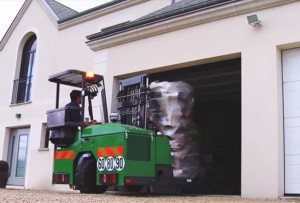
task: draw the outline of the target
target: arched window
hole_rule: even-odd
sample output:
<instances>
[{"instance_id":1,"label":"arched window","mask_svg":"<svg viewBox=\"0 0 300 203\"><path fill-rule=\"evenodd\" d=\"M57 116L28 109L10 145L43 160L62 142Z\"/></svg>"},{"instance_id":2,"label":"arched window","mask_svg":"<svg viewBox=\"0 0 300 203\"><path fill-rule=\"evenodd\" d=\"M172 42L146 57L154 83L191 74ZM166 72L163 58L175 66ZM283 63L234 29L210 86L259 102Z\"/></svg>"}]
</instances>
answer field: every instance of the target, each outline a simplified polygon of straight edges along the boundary
<instances>
[{"instance_id":1,"label":"arched window","mask_svg":"<svg viewBox=\"0 0 300 203\"><path fill-rule=\"evenodd\" d=\"M32 35L26 42L24 46L22 54L21 65L18 79L14 80L14 84L12 100L12 104L22 103L31 101L30 100L31 96L32 80L35 63L35 59L36 49L37 39L35 35Z\"/></svg>"}]
</instances>

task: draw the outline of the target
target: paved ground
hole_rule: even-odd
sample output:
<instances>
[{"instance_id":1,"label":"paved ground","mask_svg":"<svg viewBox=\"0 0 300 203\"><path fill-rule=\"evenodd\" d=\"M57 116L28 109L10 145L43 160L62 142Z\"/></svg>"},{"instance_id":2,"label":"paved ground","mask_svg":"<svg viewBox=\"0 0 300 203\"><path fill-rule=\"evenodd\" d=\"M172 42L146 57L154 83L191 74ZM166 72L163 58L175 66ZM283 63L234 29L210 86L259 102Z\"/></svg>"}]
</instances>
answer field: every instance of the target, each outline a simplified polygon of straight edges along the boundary
<instances>
[{"instance_id":1,"label":"paved ground","mask_svg":"<svg viewBox=\"0 0 300 203\"><path fill-rule=\"evenodd\" d=\"M286 202L298 202L300 203L300 199L295 198L275 199L247 199L241 198L237 196L204 196L199 195L179 196L152 195L142 194L137 195L131 193L107 192L101 195L87 194L80 194L76 192L70 191L57 191L59 192L51 191L20 190L14 189L0 189L0 202L3 203L70 203L96 203L100 202L111 203L119 202L126 203L128 202L133 203L149 203L156 202L161 203L178 202L182 203L186 202L191 203L197 202L210 203L247 203L251 202L264 203L279 202L277 203Z\"/></svg>"}]
</instances>

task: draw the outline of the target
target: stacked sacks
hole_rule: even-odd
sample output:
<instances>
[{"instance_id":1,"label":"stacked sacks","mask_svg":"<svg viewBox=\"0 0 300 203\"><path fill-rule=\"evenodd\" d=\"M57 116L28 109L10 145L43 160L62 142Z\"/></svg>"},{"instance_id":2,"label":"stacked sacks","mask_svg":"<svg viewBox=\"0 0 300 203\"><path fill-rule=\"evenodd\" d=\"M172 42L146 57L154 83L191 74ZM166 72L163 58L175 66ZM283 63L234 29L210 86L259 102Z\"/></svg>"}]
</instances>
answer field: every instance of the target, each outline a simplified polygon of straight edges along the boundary
<instances>
[{"instance_id":1,"label":"stacked sacks","mask_svg":"<svg viewBox=\"0 0 300 203\"><path fill-rule=\"evenodd\" d=\"M193 178L199 173L199 158L198 149L194 138L197 134L197 130L192 121L192 113L194 104L193 97L193 88L188 84L180 81L178 82L154 82L150 84L150 87L152 94L149 104L148 114L148 118L162 134L169 137L170 141L172 157L173 157L173 165L174 169L173 172L175 177L186 177Z\"/></svg>"}]
</instances>

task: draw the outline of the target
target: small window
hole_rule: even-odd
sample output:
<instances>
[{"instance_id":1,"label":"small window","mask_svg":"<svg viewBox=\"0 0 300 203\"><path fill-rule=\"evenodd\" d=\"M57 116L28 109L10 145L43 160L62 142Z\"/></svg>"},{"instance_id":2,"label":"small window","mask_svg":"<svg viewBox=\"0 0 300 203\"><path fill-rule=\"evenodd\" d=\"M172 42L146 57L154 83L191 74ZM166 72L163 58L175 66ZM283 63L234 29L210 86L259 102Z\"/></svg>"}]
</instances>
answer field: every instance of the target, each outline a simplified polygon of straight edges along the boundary
<instances>
[{"instance_id":1,"label":"small window","mask_svg":"<svg viewBox=\"0 0 300 203\"><path fill-rule=\"evenodd\" d=\"M49 139L50 131L47 127L46 123L43 123L42 125L41 140L40 145L40 149L48 149L49 147Z\"/></svg>"}]
</instances>

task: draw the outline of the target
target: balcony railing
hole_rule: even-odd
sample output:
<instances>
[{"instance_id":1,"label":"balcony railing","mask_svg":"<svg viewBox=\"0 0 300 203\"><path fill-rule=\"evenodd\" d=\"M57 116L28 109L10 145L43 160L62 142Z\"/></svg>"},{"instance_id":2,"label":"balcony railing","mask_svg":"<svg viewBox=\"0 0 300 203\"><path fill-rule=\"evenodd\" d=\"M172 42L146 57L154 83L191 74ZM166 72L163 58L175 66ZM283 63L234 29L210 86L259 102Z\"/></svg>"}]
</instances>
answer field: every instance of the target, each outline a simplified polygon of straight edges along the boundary
<instances>
[{"instance_id":1,"label":"balcony railing","mask_svg":"<svg viewBox=\"0 0 300 203\"><path fill-rule=\"evenodd\" d=\"M31 94L32 80L32 76L28 76L30 77L18 79L14 80L13 90L11 104L16 104L20 103L29 102L30 100Z\"/></svg>"}]
</instances>

